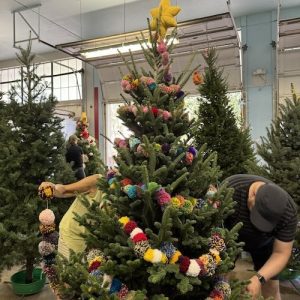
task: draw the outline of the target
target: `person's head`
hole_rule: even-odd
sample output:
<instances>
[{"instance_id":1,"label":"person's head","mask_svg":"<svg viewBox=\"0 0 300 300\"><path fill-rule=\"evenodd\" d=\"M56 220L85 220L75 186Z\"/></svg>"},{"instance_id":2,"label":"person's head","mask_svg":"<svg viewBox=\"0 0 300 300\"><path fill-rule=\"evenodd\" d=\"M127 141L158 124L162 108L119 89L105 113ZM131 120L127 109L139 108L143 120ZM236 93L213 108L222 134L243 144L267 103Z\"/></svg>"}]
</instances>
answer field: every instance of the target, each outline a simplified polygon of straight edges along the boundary
<instances>
[{"instance_id":1,"label":"person's head","mask_svg":"<svg viewBox=\"0 0 300 300\"><path fill-rule=\"evenodd\" d=\"M78 137L75 135L71 135L69 138L68 143L71 145L77 144L78 140Z\"/></svg>"},{"instance_id":2,"label":"person's head","mask_svg":"<svg viewBox=\"0 0 300 300\"><path fill-rule=\"evenodd\" d=\"M250 218L251 222L255 227L261 231L266 232L271 232L276 226L284 213L289 201L289 197L288 193L278 186L272 183L257 182L254 186L251 200L251 193L249 193L248 206L250 210Z\"/></svg>"}]
</instances>

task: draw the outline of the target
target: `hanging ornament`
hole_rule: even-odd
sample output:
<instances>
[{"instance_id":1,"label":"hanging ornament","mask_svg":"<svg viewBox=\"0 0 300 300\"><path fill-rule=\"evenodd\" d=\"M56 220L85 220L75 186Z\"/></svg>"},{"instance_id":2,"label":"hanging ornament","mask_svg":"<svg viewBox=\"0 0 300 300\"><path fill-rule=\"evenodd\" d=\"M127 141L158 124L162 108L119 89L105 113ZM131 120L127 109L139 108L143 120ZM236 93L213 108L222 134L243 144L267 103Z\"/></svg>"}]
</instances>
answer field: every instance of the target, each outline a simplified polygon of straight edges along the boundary
<instances>
[{"instance_id":1,"label":"hanging ornament","mask_svg":"<svg viewBox=\"0 0 300 300\"><path fill-rule=\"evenodd\" d=\"M46 186L39 189L38 192L39 197L43 200L49 200L53 199L54 195L54 189L53 187L49 185L50 186Z\"/></svg>"},{"instance_id":2,"label":"hanging ornament","mask_svg":"<svg viewBox=\"0 0 300 300\"><path fill-rule=\"evenodd\" d=\"M193 77L193 82L195 85L199 85L203 84L204 80L202 74L201 75L199 71L194 71L193 75L192 79Z\"/></svg>"}]
</instances>

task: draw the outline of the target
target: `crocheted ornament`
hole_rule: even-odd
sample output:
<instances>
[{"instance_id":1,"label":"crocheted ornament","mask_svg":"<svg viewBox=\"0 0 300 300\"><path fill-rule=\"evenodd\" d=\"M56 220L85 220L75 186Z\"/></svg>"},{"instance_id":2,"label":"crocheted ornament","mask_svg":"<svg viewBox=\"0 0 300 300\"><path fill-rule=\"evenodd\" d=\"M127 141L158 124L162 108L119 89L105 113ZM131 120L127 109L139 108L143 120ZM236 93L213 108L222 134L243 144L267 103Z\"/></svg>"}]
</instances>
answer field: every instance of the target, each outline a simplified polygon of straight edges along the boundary
<instances>
[{"instance_id":1,"label":"crocheted ornament","mask_svg":"<svg viewBox=\"0 0 300 300\"><path fill-rule=\"evenodd\" d=\"M56 271L54 267L53 266L45 265L43 268L43 272L45 273L47 277L50 282L55 282L57 279Z\"/></svg>"},{"instance_id":2,"label":"crocheted ornament","mask_svg":"<svg viewBox=\"0 0 300 300\"><path fill-rule=\"evenodd\" d=\"M52 232L48 234L44 234L43 236L43 240L49 243L56 245L58 244L59 233L57 231L53 231L55 232Z\"/></svg>"},{"instance_id":3,"label":"crocheted ornament","mask_svg":"<svg viewBox=\"0 0 300 300\"><path fill-rule=\"evenodd\" d=\"M174 245L172 243L168 242L163 242L161 247L160 248L160 249L167 257L169 259L173 256L176 251L176 249Z\"/></svg>"},{"instance_id":4,"label":"crocheted ornament","mask_svg":"<svg viewBox=\"0 0 300 300\"><path fill-rule=\"evenodd\" d=\"M53 244L51 244L45 241L41 241L38 246L39 252L42 256L46 256L54 252L55 250L55 245Z\"/></svg>"},{"instance_id":5,"label":"crocheted ornament","mask_svg":"<svg viewBox=\"0 0 300 300\"><path fill-rule=\"evenodd\" d=\"M87 257L87 262L89 263L97 258L102 258L103 261L104 259L104 254L101 250L97 249L92 249L88 252Z\"/></svg>"},{"instance_id":6,"label":"crocheted ornament","mask_svg":"<svg viewBox=\"0 0 300 300\"><path fill-rule=\"evenodd\" d=\"M145 240L146 241L141 241L135 244L134 249L135 254L140 258L143 258L146 252L150 247L150 246L149 242Z\"/></svg>"},{"instance_id":7,"label":"crocheted ornament","mask_svg":"<svg viewBox=\"0 0 300 300\"><path fill-rule=\"evenodd\" d=\"M194 157L192 153L188 152L187 151L185 158L186 163L187 165L191 165L193 161Z\"/></svg>"},{"instance_id":8,"label":"crocheted ornament","mask_svg":"<svg viewBox=\"0 0 300 300\"><path fill-rule=\"evenodd\" d=\"M160 41L157 45L157 51L161 54L167 51L167 46L164 41Z\"/></svg>"},{"instance_id":9,"label":"crocheted ornament","mask_svg":"<svg viewBox=\"0 0 300 300\"><path fill-rule=\"evenodd\" d=\"M157 34L162 41L165 36L168 28L177 26L177 23L175 17L180 11L182 9L178 6L171 6L170 1L168 0L161 0L161 1L158 7L151 9L151 13L152 19L150 25L151 29L154 31L158 30Z\"/></svg>"},{"instance_id":10,"label":"crocheted ornament","mask_svg":"<svg viewBox=\"0 0 300 300\"><path fill-rule=\"evenodd\" d=\"M167 143L165 143L161 146L163 147L161 148L163 153L166 154L168 154L170 150L171 146Z\"/></svg>"},{"instance_id":11,"label":"crocheted ornament","mask_svg":"<svg viewBox=\"0 0 300 300\"><path fill-rule=\"evenodd\" d=\"M194 71L193 76L193 82L196 86L197 85L203 84L204 80L203 76L202 75L199 71Z\"/></svg>"},{"instance_id":12,"label":"crocheted ornament","mask_svg":"<svg viewBox=\"0 0 300 300\"><path fill-rule=\"evenodd\" d=\"M163 206L169 203L171 198L170 194L166 192L164 188L160 188L155 194L155 197L157 201L160 206Z\"/></svg>"},{"instance_id":13,"label":"crocheted ornament","mask_svg":"<svg viewBox=\"0 0 300 300\"><path fill-rule=\"evenodd\" d=\"M47 186L40 188L38 192L39 197L43 200L49 200L53 199L54 195L54 190L52 186Z\"/></svg>"},{"instance_id":14,"label":"crocheted ornament","mask_svg":"<svg viewBox=\"0 0 300 300\"><path fill-rule=\"evenodd\" d=\"M90 275L95 277L99 279L102 277L103 273L104 272L102 272L98 269L94 270L93 269L90 273Z\"/></svg>"},{"instance_id":15,"label":"crocheted ornament","mask_svg":"<svg viewBox=\"0 0 300 300\"><path fill-rule=\"evenodd\" d=\"M113 278L109 292L110 294L118 292L121 290L122 285L121 281L115 278Z\"/></svg>"},{"instance_id":16,"label":"crocheted ornament","mask_svg":"<svg viewBox=\"0 0 300 300\"><path fill-rule=\"evenodd\" d=\"M124 187L124 191L128 196L131 199L135 199L137 195L137 187L134 185L128 185Z\"/></svg>"},{"instance_id":17,"label":"crocheted ornament","mask_svg":"<svg viewBox=\"0 0 300 300\"><path fill-rule=\"evenodd\" d=\"M45 256L43 256L43 262L44 264L49 266L53 264L55 264L55 254L53 253L50 254Z\"/></svg>"},{"instance_id":18,"label":"crocheted ornament","mask_svg":"<svg viewBox=\"0 0 300 300\"><path fill-rule=\"evenodd\" d=\"M194 157L197 156L197 151L195 147L192 146L188 148L188 152L190 152Z\"/></svg>"},{"instance_id":19,"label":"crocheted ornament","mask_svg":"<svg viewBox=\"0 0 300 300\"><path fill-rule=\"evenodd\" d=\"M203 207L206 203L206 201L204 199L200 198L196 200L198 201L197 202L195 206L195 207L199 209Z\"/></svg>"},{"instance_id":20,"label":"crocheted ornament","mask_svg":"<svg viewBox=\"0 0 300 300\"><path fill-rule=\"evenodd\" d=\"M55 230L56 225L55 224L47 225L40 224L39 227L39 231L40 229L41 234L48 234L54 232Z\"/></svg>"},{"instance_id":21,"label":"crocheted ornament","mask_svg":"<svg viewBox=\"0 0 300 300\"><path fill-rule=\"evenodd\" d=\"M141 143L140 139L139 139L135 137L130 137L129 140L129 146L131 150L134 149L135 146Z\"/></svg>"},{"instance_id":22,"label":"crocheted ornament","mask_svg":"<svg viewBox=\"0 0 300 300\"><path fill-rule=\"evenodd\" d=\"M122 286L120 290L117 295L120 300L128 300L127 296L129 292L128 287L124 284L122 284Z\"/></svg>"},{"instance_id":23,"label":"crocheted ornament","mask_svg":"<svg viewBox=\"0 0 300 300\"><path fill-rule=\"evenodd\" d=\"M52 210L48 209L46 209L42 211L39 215L39 221L44 225L49 225L53 224L55 220L55 216Z\"/></svg>"}]
</instances>

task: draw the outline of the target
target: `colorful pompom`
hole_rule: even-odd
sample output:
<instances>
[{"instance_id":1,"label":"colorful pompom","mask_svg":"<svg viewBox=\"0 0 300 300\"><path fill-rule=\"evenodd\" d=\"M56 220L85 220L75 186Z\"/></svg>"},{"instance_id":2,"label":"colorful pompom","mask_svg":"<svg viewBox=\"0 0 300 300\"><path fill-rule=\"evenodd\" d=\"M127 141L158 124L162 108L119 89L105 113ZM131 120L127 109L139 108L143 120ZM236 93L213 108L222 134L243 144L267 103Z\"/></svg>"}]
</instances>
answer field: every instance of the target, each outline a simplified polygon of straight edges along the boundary
<instances>
[{"instance_id":1,"label":"colorful pompom","mask_svg":"<svg viewBox=\"0 0 300 300\"><path fill-rule=\"evenodd\" d=\"M55 245L53 244L51 244L45 241L41 241L38 246L39 252L42 256L46 256L54 252L55 250Z\"/></svg>"},{"instance_id":2,"label":"colorful pompom","mask_svg":"<svg viewBox=\"0 0 300 300\"><path fill-rule=\"evenodd\" d=\"M185 256L181 256L179 259L179 268L181 273L186 273L188 269L190 264L190 260L189 257Z\"/></svg>"},{"instance_id":3,"label":"colorful pompom","mask_svg":"<svg viewBox=\"0 0 300 300\"><path fill-rule=\"evenodd\" d=\"M49 243L56 245L58 244L59 233L57 231L53 231L55 232L52 232L48 234L44 234L43 236L43 240Z\"/></svg>"},{"instance_id":4,"label":"colorful pompom","mask_svg":"<svg viewBox=\"0 0 300 300\"><path fill-rule=\"evenodd\" d=\"M164 206L168 204L169 203L171 198L170 194L166 192L163 188L161 188L155 193L155 197L160 206Z\"/></svg>"},{"instance_id":5,"label":"colorful pompom","mask_svg":"<svg viewBox=\"0 0 300 300\"><path fill-rule=\"evenodd\" d=\"M124 178L124 179L120 181L120 182L123 187L129 185L133 184L132 183L132 180L128 178Z\"/></svg>"},{"instance_id":6,"label":"colorful pompom","mask_svg":"<svg viewBox=\"0 0 300 300\"><path fill-rule=\"evenodd\" d=\"M185 158L185 162L186 160L187 165L191 165L193 161L194 157L192 153L188 152L187 151Z\"/></svg>"},{"instance_id":7,"label":"colorful pompom","mask_svg":"<svg viewBox=\"0 0 300 300\"><path fill-rule=\"evenodd\" d=\"M146 241L141 241L135 244L134 249L135 254L139 257L142 258L143 258L146 252L150 247L150 245L148 241L148 240Z\"/></svg>"},{"instance_id":8,"label":"colorful pompom","mask_svg":"<svg viewBox=\"0 0 300 300\"><path fill-rule=\"evenodd\" d=\"M131 150L135 148L135 146L140 144L141 143L140 139L139 139L135 137L130 137L129 140L129 146Z\"/></svg>"},{"instance_id":9,"label":"colorful pompom","mask_svg":"<svg viewBox=\"0 0 300 300\"><path fill-rule=\"evenodd\" d=\"M126 223L124 227L124 231L129 235L137 226L137 225L135 221L130 221Z\"/></svg>"},{"instance_id":10,"label":"colorful pompom","mask_svg":"<svg viewBox=\"0 0 300 300\"><path fill-rule=\"evenodd\" d=\"M119 221L120 223L124 226L131 220L126 216L122 217L119 219Z\"/></svg>"},{"instance_id":11,"label":"colorful pompom","mask_svg":"<svg viewBox=\"0 0 300 300\"><path fill-rule=\"evenodd\" d=\"M50 225L45 225L41 224L39 225L39 229L42 234L48 234L54 232L55 230L56 225L54 223Z\"/></svg>"},{"instance_id":12,"label":"colorful pompom","mask_svg":"<svg viewBox=\"0 0 300 300\"><path fill-rule=\"evenodd\" d=\"M188 148L188 152L192 153L192 154L195 158L197 155L197 151L195 147L191 146Z\"/></svg>"},{"instance_id":13,"label":"colorful pompom","mask_svg":"<svg viewBox=\"0 0 300 300\"><path fill-rule=\"evenodd\" d=\"M39 197L43 200L49 200L53 199L54 195L54 188L51 186L47 186L40 188L38 192Z\"/></svg>"},{"instance_id":14,"label":"colorful pompom","mask_svg":"<svg viewBox=\"0 0 300 300\"><path fill-rule=\"evenodd\" d=\"M39 215L39 221L44 225L49 225L53 224L55 220L55 216L53 211L49 209L46 209L42 211Z\"/></svg>"},{"instance_id":15,"label":"colorful pompom","mask_svg":"<svg viewBox=\"0 0 300 300\"><path fill-rule=\"evenodd\" d=\"M172 258L176 251L176 249L174 245L172 243L168 242L163 242L161 247L160 248L161 251L166 255L168 259Z\"/></svg>"}]
</instances>

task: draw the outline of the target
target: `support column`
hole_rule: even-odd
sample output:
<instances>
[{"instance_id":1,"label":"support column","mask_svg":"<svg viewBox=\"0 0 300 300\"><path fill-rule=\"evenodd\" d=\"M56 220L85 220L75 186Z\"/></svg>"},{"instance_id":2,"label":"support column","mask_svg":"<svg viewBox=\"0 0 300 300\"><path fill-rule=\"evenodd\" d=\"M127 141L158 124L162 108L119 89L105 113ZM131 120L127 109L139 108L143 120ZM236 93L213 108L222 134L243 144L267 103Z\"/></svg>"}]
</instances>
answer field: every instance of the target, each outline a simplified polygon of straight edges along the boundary
<instances>
[{"instance_id":1,"label":"support column","mask_svg":"<svg viewBox=\"0 0 300 300\"><path fill-rule=\"evenodd\" d=\"M277 29L277 18L274 12L263 13L241 17L242 42L243 50L243 70L244 86L247 102L247 112L248 124L251 130L252 139L256 142L260 142L260 137L266 135L266 128L270 126L273 117L274 105L274 91L276 91L276 48L273 41L276 41Z\"/></svg>"}]
</instances>

